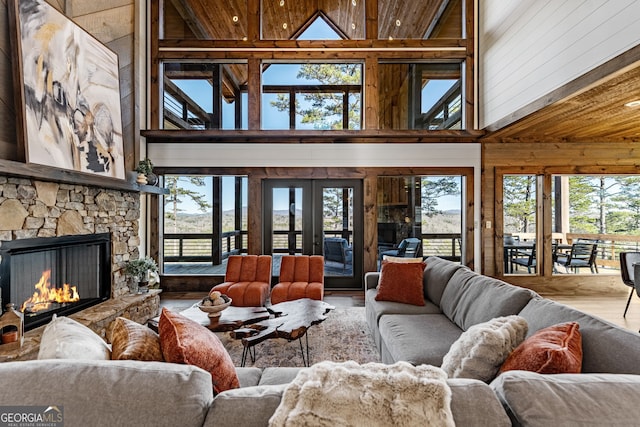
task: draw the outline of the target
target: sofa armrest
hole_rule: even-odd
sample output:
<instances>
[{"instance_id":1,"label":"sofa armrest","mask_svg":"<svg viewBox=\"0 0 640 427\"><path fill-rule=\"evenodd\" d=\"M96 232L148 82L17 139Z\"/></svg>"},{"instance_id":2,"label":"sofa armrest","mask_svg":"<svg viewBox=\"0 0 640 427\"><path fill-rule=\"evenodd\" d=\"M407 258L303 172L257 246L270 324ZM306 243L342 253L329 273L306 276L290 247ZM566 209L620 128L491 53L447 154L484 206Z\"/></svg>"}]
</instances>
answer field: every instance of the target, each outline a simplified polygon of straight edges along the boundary
<instances>
[{"instance_id":1,"label":"sofa armrest","mask_svg":"<svg viewBox=\"0 0 640 427\"><path fill-rule=\"evenodd\" d=\"M374 289L377 287L380 273L378 272L367 272L364 277L364 280L365 290L370 289Z\"/></svg>"}]
</instances>

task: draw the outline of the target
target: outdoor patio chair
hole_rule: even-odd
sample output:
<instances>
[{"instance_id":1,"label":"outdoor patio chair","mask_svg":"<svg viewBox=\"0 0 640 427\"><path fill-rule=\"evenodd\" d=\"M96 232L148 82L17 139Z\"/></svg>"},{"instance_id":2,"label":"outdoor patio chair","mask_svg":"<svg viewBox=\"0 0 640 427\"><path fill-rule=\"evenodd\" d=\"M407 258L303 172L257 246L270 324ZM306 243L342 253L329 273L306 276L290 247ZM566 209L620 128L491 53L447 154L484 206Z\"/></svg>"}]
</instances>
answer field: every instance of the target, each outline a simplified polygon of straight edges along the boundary
<instances>
[{"instance_id":1,"label":"outdoor patio chair","mask_svg":"<svg viewBox=\"0 0 640 427\"><path fill-rule=\"evenodd\" d=\"M323 300L324 288L324 257L320 255L284 255L281 260L279 282L275 285L271 291L271 302L272 304L304 298L309 298L317 300Z\"/></svg>"},{"instance_id":2,"label":"outdoor patio chair","mask_svg":"<svg viewBox=\"0 0 640 427\"><path fill-rule=\"evenodd\" d=\"M380 258L381 261L385 255L388 256L408 258L413 258L417 257L421 244L420 239L416 238L406 238L401 241L396 248L382 252L381 251Z\"/></svg>"},{"instance_id":3,"label":"outdoor patio chair","mask_svg":"<svg viewBox=\"0 0 640 427\"><path fill-rule=\"evenodd\" d=\"M635 285L634 264L640 263L640 252L621 252L619 255L620 263L620 267L622 279L623 283L631 288L624 312L623 317L625 317L633 295L637 290Z\"/></svg>"},{"instance_id":4,"label":"outdoor patio chair","mask_svg":"<svg viewBox=\"0 0 640 427\"><path fill-rule=\"evenodd\" d=\"M555 256L555 262L560 265L564 266L567 272L571 269L575 274L581 268L590 268L591 272L594 274L598 273L596 262L597 250L597 244L593 243L573 243L569 254L557 252Z\"/></svg>"},{"instance_id":5,"label":"outdoor patio chair","mask_svg":"<svg viewBox=\"0 0 640 427\"><path fill-rule=\"evenodd\" d=\"M515 257L511 258L510 263L518 266L522 266L526 267L529 274L536 271L536 246L534 243L531 249L532 250L517 252Z\"/></svg>"},{"instance_id":6,"label":"outdoor patio chair","mask_svg":"<svg viewBox=\"0 0 640 427\"><path fill-rule=\"evenodd\" d=\"M272 259L270 255L232 255L228 257L227 268L224 282L213 287L212 290L216 290L232 298L232 306L245 306L250 307L265 306L269 294L271 285L272 265Z\"/></svg>"},{"instance_id":7,"label":"outdoor patio chair","mask_svg":"<svg viewBox=\"0 0 640 427\"><path fill-rule=\"evenodd\" d=\"M346 239L335 237L325 237L323 246L324 254L324 262L330 261L342 263L343 267L343 271L345 270L347 265L353 263L353 256L352 249L349 245Z\"/></svg>"}]
</instances>

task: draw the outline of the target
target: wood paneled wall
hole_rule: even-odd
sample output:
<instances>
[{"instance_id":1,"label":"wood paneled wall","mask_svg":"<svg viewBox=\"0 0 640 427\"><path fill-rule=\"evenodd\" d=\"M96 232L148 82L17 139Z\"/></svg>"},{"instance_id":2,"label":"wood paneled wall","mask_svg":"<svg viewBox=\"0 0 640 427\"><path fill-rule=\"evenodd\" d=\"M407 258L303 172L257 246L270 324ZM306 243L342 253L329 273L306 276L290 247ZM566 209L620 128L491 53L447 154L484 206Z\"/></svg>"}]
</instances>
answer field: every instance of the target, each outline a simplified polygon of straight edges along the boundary
<instances>
[{"instance_id":1,"label":"wood paneled wall","mask_svg":"<svg viewBox=\"0 0 640 427\"><path fill-rule=\"evenodd\" d=\"M518 142L504 143L485 139L482 145L482 180L481 184L482 212L482 270L484 274L500 277L508 282L531 288L541 293L570 295L627 294L629 288L623 285L618 275L558 275L498 276L502 236L501 224L495 223L502 206L502 201L496 199L497 188L503 185L496 177L497 171L507 171L511 174L525 174L546 175L544 187L550 188L551 181L548 177L553 174L587 174L591 175L614 174L640 174L640 166L638 162L640 143L634 142L606 143L550 142L546 143ZM551 216L543 218L545 230L551 230Z\"/></svg>"},{"instance_id":2,"label":"wood paneled wall","mask_svg":"<svg viewBox=\"0 0 640 427\"><path fill-rule=\"evenodd\" d=\"M134 58L134 32L135 13L134 0L104 0L97 2L78 0L52 0L48 2L70 18L117 54L119 58L121 103L122 108L123 134L125 158L125 170L133 170L135 162L135 154L139 139L139 125L137 116L140 110L135 89L136 82L135 75L136 62ZM10 0L0 0L0 121L0 159L17 160L23 156L18 151L15 126L16 120L13 87L12 59L15 55L10 44L7 4Z\"/></svg>"}]
</instances>

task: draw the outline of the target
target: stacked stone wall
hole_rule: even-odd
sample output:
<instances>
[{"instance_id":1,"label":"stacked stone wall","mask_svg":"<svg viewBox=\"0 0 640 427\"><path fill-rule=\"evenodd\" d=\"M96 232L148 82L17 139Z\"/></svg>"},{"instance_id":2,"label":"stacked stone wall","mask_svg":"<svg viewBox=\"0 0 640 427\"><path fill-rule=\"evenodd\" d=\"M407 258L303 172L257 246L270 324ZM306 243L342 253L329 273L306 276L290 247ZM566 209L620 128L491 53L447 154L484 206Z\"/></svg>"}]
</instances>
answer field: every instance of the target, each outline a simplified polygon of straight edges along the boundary
<instances>
[{"instance_id":1,"label":"stacked stone wall","mask_svg":"<svg viewBox=\"0 0 640 427\"><path fill-rule=\"evenodd\" d=\"M77 185L63 184L20 178L0 176L0 241L42 237L51 237L100 233L112 233L112 285L111 294L113 299L129 293L128 278L122 271L125 261L139 257L138 248L140 243L139 232L140 198L139 193Z\"/></svg>"}]
</instances>

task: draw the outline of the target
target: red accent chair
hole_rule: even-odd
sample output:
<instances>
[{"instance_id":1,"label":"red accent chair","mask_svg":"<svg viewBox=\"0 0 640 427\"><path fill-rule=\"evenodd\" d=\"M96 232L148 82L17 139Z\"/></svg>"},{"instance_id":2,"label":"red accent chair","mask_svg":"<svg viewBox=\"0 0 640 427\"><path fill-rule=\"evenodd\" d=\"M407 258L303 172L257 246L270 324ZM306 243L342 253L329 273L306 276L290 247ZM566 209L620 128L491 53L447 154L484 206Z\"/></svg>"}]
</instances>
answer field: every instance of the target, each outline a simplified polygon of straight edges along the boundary
<instances>
[{"instance_id":1,"label":"red accent chair","mask_svg":"<svg viewBox=\"0 0 640 427\"><path fill-rule=\"evenodd\" d=\"M249 307L256 306L265 306L269 294L271 281L272 267L272 259L270 255L232 255L228 258L226 274L224 282L213 287L212 290L216 290L232 298L232 306L244 306Z\"/></svg>"},{"instance_id":2,"label":"red accent chair","mask_svg":"<svg viewBox=\"0 0 640 427\"><path fill-rule=\"evenodd\" d=\"M309 298L317 300L323 300L324 290L324 257L320 255L299 255L297 256L291 255L282 256L280 271L279 281L271 291L271 302L272 304L304 298Z\"/></svg>"}]
</instances>

